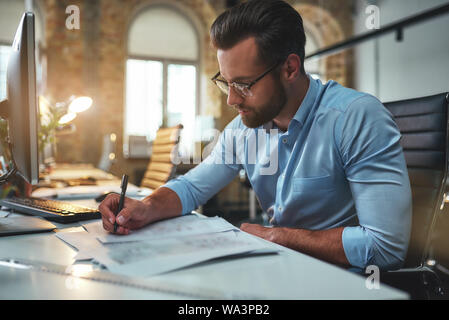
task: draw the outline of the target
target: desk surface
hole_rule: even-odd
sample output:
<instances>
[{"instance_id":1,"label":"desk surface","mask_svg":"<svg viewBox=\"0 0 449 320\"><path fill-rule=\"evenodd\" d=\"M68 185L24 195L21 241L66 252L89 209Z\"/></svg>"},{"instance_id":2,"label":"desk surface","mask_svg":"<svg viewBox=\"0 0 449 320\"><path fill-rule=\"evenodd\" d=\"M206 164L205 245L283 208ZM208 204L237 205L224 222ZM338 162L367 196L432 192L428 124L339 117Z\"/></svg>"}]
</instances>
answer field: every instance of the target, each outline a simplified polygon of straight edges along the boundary
<instances>
[{"instance_id":1,"label":"desk surface","mask_svg":"<svg viewBox=\"0 0 449 320\"><path fill-rule=\"evenodd\" d=\"M39 185L33 190L32 196L39 197L55 198L60 200L83 199L91 199L108 192L113 192L120 193L120 187L121 179L109 173L88 164L59 164L53 168L51 172L42 176ZM149 195L152 190L147 188L139 187L129 183L127 190L127 195L133 197L143 197Z\"/></svg>"},{"instance_id":2,"label":"desk surface","mask_svg":"<svg viewBox=\"0 0 449 320\"><path fill-rule=\"evenodd\" d=\"M0 299L189 299L200 293L199 298L203 297L207 298L209 293L216 294L211 298L221 297L227 299L251 298L275 299L408 299L407 294L381 284L379 289L367 289L366 277L359 275L267 241L267 245L281 249L278 254L264 255L215 260L145 279L130 279L119 284L91 280L68 275L45 272L33 269L21 269L0 264L0 281L2 288L0 292ZM76 250L66 244L56 236L56 232L67 232L80 230L80 224L63 225L55 223L58 229L53 232L4 237L0 237L0 260L7 258L21 259L53 264L67 268L75 263ZM99 206L94 200L85 199L72 202L95 207ZM148 285L135 286L131 283L148 283ZM111 276L109 272L103 270L102 275ZM178 288L175 293L170 288Z\"/></svg>"},{"instance_id":3,"label":"desk surface","mask_svg":"<svg viewBox=\"0 0 449 320\"><path fill-rule=\"evenodd\" d=\"M366 285L366 277L361 276L289 249L267 242L268 245L281 248L280 253L268 255L216 260L149 278L150 282L162 283L170 288L180 288L181 294L162 290L156 291L150 288L139 288L131 286L106 283L45 272L19 269L0 265L1 299L188 299L193 297L183 293L203 292L207 295L208 291L223 294L223 298L229 298L298 299L406 299L409 295L381 284L379 289L368 289ZM6 257L44 262L65 266L73 265L76 251L56 237L56 232L64 232L75 231L80 226L76 223L71 225L57 224L58 228L55 232L15 236L0 238L0 259Z\"/></svg>"},{"instance_id":4,"label":"desk surface","mask_svg":"<svg viewBox=\"0 0 449 320\"><path fill-rule=\"evenodd\" d=\"M51 180L77 179L88 177L99 180L115 180L119 179L110 173L104 171L93 166L89 164L57 164L46 176Z\"/></svg>"}]
</instances>

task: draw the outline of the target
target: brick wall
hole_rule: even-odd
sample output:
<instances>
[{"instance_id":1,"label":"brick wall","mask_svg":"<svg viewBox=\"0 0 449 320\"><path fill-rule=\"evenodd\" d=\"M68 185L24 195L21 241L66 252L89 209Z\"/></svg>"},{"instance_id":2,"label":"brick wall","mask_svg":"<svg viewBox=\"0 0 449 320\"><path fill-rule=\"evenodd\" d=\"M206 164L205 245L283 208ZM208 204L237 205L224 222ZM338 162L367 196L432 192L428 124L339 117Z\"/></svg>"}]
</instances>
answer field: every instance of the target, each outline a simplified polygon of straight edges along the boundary
<instances>
[{"instance_id":1,"label":"brick wall","mask_svg":"<svg viewBox=\"0 0 449 320\"><path fill-rule=\"evenodd\" d=\"M46 15L46 51L48 63L46 95L54 101L65 101L72 95L90 95L94 100L94 107L79 115L74 121L77 130L74 134L58 137L57 150L57 162L86 162L95 164L100 160L103 135L112 132L117 133L117 159L111 169L113 173L119 175L126 173L133 177L135 169L145 168L147 160L125 159L122 154L125 77L125 67L127 55L127 34L129 25L135 15L148 6L162 1L126 0L92 0L86 1L58 0L44 0L43 5ZM196 17L201 29L207 31L202 33L202 77L208 79L215 73L218 67L214 52L210 51L208 30L216 15L212 7L202 0L175 0L162 2L184 8ZM219 118L221 113L221 98L212 85L206 82L205 88L203 113L212 114ZM76 5L80 8L81 22L79 30L70 30L65 27L65 21L68 16L65 12L67 5Z\"/></svg>"}]
</instances>

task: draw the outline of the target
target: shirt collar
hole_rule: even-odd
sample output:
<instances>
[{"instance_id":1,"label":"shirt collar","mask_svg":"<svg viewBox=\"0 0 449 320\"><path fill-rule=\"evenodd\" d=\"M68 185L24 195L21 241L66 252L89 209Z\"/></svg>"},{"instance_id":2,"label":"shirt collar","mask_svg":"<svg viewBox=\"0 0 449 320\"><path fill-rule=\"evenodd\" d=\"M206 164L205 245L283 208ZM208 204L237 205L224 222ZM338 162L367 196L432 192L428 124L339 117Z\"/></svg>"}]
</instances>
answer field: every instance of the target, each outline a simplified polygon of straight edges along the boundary
<instances>
[{"instance_id":1,"label":"shirt collar","mask_svg":"<svg viewBox=\"0 0 449 320\"><path fill-rule=\"evenodd\" d=\"M294 120L298 121L301 126L303 126L307 118L310 113L315 102L318 91L318 80L313 79L308 73L307 75L309 79L309 87L305 96L302 102L292 120Z\"/></svg>"}]
</instances>

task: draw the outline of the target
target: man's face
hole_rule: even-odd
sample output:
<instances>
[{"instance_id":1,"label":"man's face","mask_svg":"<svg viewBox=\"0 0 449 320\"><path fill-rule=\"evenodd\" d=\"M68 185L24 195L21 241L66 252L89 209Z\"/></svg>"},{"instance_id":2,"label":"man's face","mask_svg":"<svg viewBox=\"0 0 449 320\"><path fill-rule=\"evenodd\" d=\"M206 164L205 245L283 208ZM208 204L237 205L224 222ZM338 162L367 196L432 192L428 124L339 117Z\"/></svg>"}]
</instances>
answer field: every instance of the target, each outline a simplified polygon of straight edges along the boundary
<instances>
[{"instance_id":1,"label":"man's face","mask_svg":"<svg viewBox=\"0 0 449 320\"><path fill-rule=\"evenodd\" d=\"M287 100L286 92L282 84L276 71L272 71L257 82L251 88L252 96L243 97L237 93L233 87L230 88L228 96L227 103L238 111L244 124L250 128L256 128L274 119L280 112L283 108ZM222 77L229 82L249 83L265 72L270 67L260 62L258 57L257 44L252 36L240 42L233 47L226 50L218 49L217 56Z\"/></svg>"}]
</instances>

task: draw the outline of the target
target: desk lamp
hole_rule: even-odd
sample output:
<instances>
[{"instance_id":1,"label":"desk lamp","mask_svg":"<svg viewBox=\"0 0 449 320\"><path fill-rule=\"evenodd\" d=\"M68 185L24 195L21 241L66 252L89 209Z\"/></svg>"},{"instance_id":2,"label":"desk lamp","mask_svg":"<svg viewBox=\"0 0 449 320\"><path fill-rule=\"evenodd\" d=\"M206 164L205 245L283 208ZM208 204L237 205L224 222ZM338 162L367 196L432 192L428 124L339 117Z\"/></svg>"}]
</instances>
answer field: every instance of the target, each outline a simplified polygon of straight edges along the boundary
<instances>
[{"instance_id":1,"label":"desk lamp","mask_svg":"<svg viewBox=\"0 0 449 320\"><path fill-rule=\"evenodd\" d=\"M46 143L55 143L55 135L57 131L60 134L66 132L75 132L75 126L69 123L76 118L78 112L79 113L91 108L93 102L92 98L85 96L75 97L77 96L71 96L67 102L59 102L55 104L50 103L48 99L40 95L39 100L39 104L41 120L41 124L39 132L39 151L43 153Z\"/></svg>"}]
</instances>

